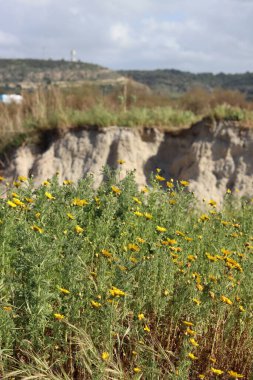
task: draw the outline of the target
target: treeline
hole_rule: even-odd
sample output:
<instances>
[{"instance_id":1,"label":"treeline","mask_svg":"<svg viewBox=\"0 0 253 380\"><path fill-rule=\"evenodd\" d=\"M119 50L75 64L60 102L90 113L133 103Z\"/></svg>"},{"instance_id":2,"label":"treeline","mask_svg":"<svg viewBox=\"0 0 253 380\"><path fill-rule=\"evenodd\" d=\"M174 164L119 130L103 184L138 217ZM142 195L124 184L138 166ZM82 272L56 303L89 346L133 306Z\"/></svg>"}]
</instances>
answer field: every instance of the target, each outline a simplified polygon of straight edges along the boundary
<instances>
[{"instance_id":1,"label":"treeline","mask_svg":"<svg viewBox=\"0 0 253 380\"><path fill-rule=\"evenodd\" d=\"M119 73L132 79L148 86L153 90L159 93L181 94L186 92L195 87L202 87L205 89L210 91L215 88L220 88L228 90L235 90L244 93L249 99L253 99L253 73L249 72L241 74L227 74L221 73L217 74L209 73L194 74L189 72L185 72L171 69L171 70L166 69L164 70L129 70L119 71Z\"/></svg>"}]
</instances>

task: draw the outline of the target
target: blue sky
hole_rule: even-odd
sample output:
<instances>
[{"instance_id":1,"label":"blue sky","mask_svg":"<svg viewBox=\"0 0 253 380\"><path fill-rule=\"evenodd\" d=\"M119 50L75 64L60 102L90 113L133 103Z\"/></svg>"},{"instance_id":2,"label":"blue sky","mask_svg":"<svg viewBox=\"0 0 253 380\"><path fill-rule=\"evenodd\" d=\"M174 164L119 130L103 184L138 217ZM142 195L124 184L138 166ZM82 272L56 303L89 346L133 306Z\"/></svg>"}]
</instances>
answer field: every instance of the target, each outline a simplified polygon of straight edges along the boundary
<instances>
[{"instance_id":1,"label":"blue sky","mask_svg":"<svg viewBox=\"0 0 253 380\"><path fill-rule=\"evenodd\" d=\"M0 0L0 58L37 58L70 59L70 49L76 49L78 58L83 61L96 63L114 69L143 69L172 68L196 72L238 72L253 71L253 0L91 0Z\"/></svg>"}]
</instances>

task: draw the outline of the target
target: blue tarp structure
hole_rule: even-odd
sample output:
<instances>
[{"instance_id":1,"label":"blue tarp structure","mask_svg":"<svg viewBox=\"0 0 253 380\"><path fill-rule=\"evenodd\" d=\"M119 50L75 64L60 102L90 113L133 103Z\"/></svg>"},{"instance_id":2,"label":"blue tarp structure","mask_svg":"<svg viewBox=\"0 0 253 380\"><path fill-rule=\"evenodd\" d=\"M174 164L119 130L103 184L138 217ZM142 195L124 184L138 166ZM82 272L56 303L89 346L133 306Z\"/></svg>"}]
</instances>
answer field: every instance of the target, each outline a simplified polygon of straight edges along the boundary
<instances>
[{"instance_id":1,"label":"blue tarp structure","mask_svg":"<svg viewBox=\"0 0 253 380\"><path fill-rule=\"evenodd\" d=\"M14 94L0 94L0 103L10 104L11 103L21 104L23 99L24 98L20 95Z\"/></svg>"}]
</instances>

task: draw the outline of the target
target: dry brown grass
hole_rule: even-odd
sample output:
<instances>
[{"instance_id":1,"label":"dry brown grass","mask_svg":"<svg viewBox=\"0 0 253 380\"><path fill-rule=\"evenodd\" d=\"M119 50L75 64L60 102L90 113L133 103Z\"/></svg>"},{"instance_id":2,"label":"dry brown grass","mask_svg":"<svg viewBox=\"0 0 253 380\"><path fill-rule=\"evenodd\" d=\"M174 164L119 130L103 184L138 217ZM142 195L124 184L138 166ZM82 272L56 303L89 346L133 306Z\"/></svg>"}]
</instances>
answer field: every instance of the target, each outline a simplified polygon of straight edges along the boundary
<instances>
[{"instance_id":1,"label":"dry brown grass","mask_svg":"<svg viewBox=\"0 0 253 380\"><path fill-rule=\"evenodd\" d=\"M252 124L253 116L248 114L253 108L253 103L248 102L243 94L237 91L228 91L220 89L209 91L202 88L195 88L191 91L178 98L155 94L145 87L138 87L130 80L126 83L111 87L103 88L91 83L79 86L61 88L52 86L48 88L39 88L35 91L23 93L24 99L22 105L12 104L8 105L0 104L0 151L10 144L19 145L21 141L26 140L41 130L57 128L61 129L84 125L98 124L104 126L114 122L122 122L122 125L130 126L154 123L156 125L167 127L173 125L183 127L185 123L190 125L194 120L192 114L201 117L211 113L215 116L229 118L231 114L240 121L246 118ZM174 114L168 125L168 117L164 115L172 109L179 113L178 123ZM226 104L225 108L218 108L217 112L213 110ZM179 115L189 110L191 114ZM243 108L243 112L238 111Z\"/></svg>"}]
</instances>

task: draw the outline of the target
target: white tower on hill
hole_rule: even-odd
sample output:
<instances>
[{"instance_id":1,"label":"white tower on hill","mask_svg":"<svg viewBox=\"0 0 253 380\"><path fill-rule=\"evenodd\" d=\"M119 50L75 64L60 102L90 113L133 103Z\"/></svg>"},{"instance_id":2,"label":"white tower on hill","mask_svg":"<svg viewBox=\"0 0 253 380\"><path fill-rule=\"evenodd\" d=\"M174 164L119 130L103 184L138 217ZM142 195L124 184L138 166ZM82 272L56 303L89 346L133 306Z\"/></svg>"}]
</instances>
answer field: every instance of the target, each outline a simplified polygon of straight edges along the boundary
<instances>
[{"instance_id":1,"label":"white tower on hill","mask_svg":"<svg viewBox=\"0 0 253 380\"><path fill-rule=\"evenodd\" d=\"M77 54L75 49L72 49L70 53L71 57L71 62L77 62Z\"/></svg>"}]
</instances>

